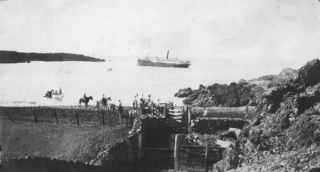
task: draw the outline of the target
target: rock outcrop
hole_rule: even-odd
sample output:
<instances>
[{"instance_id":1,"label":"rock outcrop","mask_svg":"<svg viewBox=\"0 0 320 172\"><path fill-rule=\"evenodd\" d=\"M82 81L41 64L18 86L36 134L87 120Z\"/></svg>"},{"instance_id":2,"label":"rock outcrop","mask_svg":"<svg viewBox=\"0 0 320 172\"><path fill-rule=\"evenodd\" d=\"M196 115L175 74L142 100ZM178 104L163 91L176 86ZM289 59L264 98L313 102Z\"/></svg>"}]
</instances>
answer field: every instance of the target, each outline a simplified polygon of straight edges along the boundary
<instances>
[{"instance_id":1,"label":"rock outcrop","mask_svg":"<svg viewBox=\"0 0 320 172\"><path fill-rule=\"evenodd\" d=\"M205 107L235 107L244 106L249 104L249 102L255 103L257 100L261 99L262 94L264 91L264 89L254 84L251 84L241 79L239 83L232 83L229 85L214 84L206 87L202 85L200 85L198 90L192 90L189 88L184 89L180 89L178 93L175 94L176 97L187 97L183 102L186 104L191 104L196 106Z\"/></svg>"},{"instance_id":2,"label":"rock outcrop","mask_svg":"<svg viewBox=\"0 0 320 172\"><path fill-rule=\"evenodd\" d=\"M305 65L299 69L298 73L298 77L294 81L295 86L300 90L306 88L306 87L314 85L320 82L320 63L319 59L316 59L309 62Z\"/></svg>"},{"instance_id":3,"label":"rock outcrop","mask_svg":"<svg viewBox=\"0 0 320 172\"><path fill-rule=\"evenodd\" d=\"M279 171L283 170L283 168L290 169L299 169L296 165L301 166L304 164L306 169L310 169L313 165L306 165L304 159L300 160L291 155L290 152L301 152L302 149L312 149L319 149L320 137L320 111L319 107L320 99L320 61L317 59L309 62L298 70L297 71L287 70L282 71L281 75L290 77L292 81L288 83L282 84L270 88L262 95L263 101L257 105L262 107L256 109L258 109L257 115L250 125L244 127L240 135L240 140L250 140L256 149L257 153L256 155L245 158L252 161L245 161L244 164L251 167L261 165L262 160L267 164L273 160L270 157L276 158L279 153L283 157L286 156L286 159L282 158L282 164L276 164L281 167ZM310 151L309 153L304 152L305 155L310 161L315 158ZM280 167L275 167L276 163L269 167L265 164L264 168L273 170ZM265 156L265 154L260 157L257 156L264 151L273 156Z\"/></svg>"},{"instance_id":4,"label":"rock outcrop","mask_svg":"<svg viewBox=\"0 0 320 172\"><path fill-rule=\"evenodd\" d=\"M193 93L191 88L189 87L190 88L181 89L178 91L179 92L174 95L176 97L180 97L181 98L186 97L192 94Z\"/></svg>"},{"instance_id":5,"label":"rock outcrop","mask_svg":"<svg viewBox=\"0 0 320 172\"><path fill-rule=\"evenodd\" d=\"M287 69L283 69L280 73L279 76L284 76L290 78L292 80L296 80L298 77L298 71L290 68L285 68Z\"/></svg>"}]
</instances>

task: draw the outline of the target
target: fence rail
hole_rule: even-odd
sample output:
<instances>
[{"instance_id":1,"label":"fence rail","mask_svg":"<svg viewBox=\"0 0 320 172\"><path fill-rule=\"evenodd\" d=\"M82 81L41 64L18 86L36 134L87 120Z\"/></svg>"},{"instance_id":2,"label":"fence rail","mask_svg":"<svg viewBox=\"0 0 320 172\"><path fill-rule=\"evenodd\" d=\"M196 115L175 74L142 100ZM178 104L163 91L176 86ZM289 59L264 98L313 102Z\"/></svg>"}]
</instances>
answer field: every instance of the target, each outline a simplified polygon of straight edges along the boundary
<instances>
[{"instance_id":1,"label":"fence rail","mask_svg":"<svg viewBox=\"0 0 320 172\"><path fill-rule=\"evenodd\" d=\"M112 111L107 110L103 109L99 109L91 110L93 109L70 108L48 107L39 106L41 107L0 107L0 117L5 119L9 119L13 122L31 122L36 124L41 123L71 124L75 124L79 126L84 125L99 125L106 126L106 124L112 127L119 125L122 126L131 126L132 128L133 122L134 115L129 113L129 109L125 109L121 115L118 110Z\"/></svg>"}]
</instances>

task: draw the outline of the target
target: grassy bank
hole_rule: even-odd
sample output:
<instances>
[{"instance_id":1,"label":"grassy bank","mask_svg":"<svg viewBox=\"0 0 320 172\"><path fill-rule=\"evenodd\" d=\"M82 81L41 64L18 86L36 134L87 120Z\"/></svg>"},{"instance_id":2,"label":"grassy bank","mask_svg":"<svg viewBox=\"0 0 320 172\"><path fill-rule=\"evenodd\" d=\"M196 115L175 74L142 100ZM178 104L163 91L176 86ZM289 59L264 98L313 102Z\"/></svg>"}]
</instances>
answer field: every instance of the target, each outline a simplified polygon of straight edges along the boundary
<instances>
[{"instance_id":1,"label":"grassy bank","mask_svg":"<svg viewBox=\"0 0 320 172\"><path fill-rule=\"evenodd\" d=\"M108 144L118 139L124 138L127 134L130 128L122 127L118 126L114 128L98 126L90 126L86 125L80 126L62 125L42 123L38 124L28 123L13 123L8 120L1 120L0 128L1 132L0 143L3 150L3 158L10 158L24 156L42 156L60 159L86 162L96 157L96 156L101 149Z\"/></svg>"}]
</instances>

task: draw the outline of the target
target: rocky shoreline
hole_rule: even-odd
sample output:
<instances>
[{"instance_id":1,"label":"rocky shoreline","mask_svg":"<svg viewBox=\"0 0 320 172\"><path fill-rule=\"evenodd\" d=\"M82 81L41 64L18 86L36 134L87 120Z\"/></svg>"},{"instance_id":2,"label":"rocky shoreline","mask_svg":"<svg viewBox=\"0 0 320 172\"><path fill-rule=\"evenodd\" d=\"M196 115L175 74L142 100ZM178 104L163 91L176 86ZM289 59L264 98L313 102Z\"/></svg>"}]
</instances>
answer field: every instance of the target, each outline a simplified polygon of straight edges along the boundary
<instances>
[{"instance_id":1,"label":"rocky shoreline","mask_svg":"<svg viewBox=\"0 0 320 172\"><path fill-rule=\"evenodd\" d=\"M198 90L193 90L190 88L180 89L174 96L184 98L184 103L202 107L237 107L249 105L256 106L256 112L255 116L251 122L245 125L238 139L241 146L232 148L232 151L226 152L223 160L214 165L214 171L227 171L233 169L237 171L307 171L313 168L320 167L320 155L319 151L320 141L320 62L318 58L308 62L299 69L295 70L290 68L284 69L277 75L269 75L247 81L241 80L237 83L232 83L228 85L215 84L207 86L200 85ZM239 157L243 157L243 162L241 162ZM249 139L251 144L246 144Z\"/></svg>"},{"instance_id":2,"label":"rocky shoreline","mask_svg":"<svg viewBox=\"0 0 320 172\"><path fill-rule=\"evenodd\" d=\"M191 104L202 106L222 106L231 107L247 105L249 102L256 105L256 114L253 120L244 127L238 139L241 146L225 153L224 159L215 165L215 171L225 171L235 169L239 171L308 171L313 168L320 168L320 155L319 151L320 143L320 62L318 58L307 63L298 70L289 69L285 69L278 75L273 75L265 76L247 81L242 80L238 83L232 83L229 85L222 85L216 84L206 87L200 85L199 90L181 89L175 96L187 97L184 102ZM239 157L243 157L244 162L240 164ZM251 144L245 144L249 140ZM228 97L230 100L226 101Z\"/></svg>"},{"instance_id":3,"label":"rocky shoreline","mask_svg":"<svg viewBox=\"0 0 320 172\"><path fill-rule=\"evenodd\" d=\"M237 83L233 82L228 85L215 83L215 84L207 86L200 84L198 89L193 90L189 87L180 90L174 94L175 97L186 98L182 101L188 105L192 105L202 107L237 107L249 105L257 105L263 101L263 99L272 96L272 102L269 102L272 109L277 109L283 95L288 92L303 92L307 87L316 85L320 79L319 59L316 59L309 62L304 66L297 70L289 68L284 69L277 75L268 75L246 81L242 79Z\"/></svg>"}]
</instances>

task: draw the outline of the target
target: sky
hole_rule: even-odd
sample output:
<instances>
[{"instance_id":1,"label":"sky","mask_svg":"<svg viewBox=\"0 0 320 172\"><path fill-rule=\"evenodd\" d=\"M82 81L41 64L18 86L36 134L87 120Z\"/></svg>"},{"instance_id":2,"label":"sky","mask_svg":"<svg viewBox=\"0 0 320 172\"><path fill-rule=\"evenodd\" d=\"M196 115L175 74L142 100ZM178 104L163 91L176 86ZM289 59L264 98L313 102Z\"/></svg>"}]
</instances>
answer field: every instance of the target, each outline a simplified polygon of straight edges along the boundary
<instances>
[{"instance_id":1,"label":"sky","mask_svg":"<svg viewBox=\"0 0 320 172\"><path fill-rule=\"evenodd\" d=\"M168 49L171 56L182 58L214 58L218 59L229 58L240 60L256 60L260 58L261 62L280 60L284 65L290 63L295 67L299 67L312 59L319 58L320 50L320 1L316 0L181 0L65 0L0 0L0 50L9 50L25 52L38 52L47 53L60 52L82 54L92 56L114 56L118 57L127 56L143 57L149 54L155 56L165 56Z\"/></svg>"}]
</instances>

